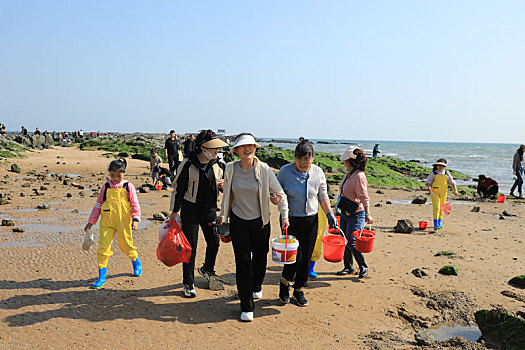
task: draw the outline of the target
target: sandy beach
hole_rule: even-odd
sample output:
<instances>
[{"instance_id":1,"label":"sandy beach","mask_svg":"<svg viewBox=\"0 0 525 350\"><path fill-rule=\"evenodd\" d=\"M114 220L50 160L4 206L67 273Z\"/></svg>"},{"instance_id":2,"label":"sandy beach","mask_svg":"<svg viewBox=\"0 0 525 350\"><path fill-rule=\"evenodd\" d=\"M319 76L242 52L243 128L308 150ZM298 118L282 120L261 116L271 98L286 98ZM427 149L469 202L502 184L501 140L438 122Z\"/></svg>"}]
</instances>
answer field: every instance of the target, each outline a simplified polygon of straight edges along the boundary
<instances>
[{"instance_id":1,"label":"sandy beach","mask_svg":"<svg viewBox=\"0 0 525 350\"><path fill-rule=\"evenodd\" d=\"M152 220L153 214L169 209L169 192L164 190L138 194L142 210L142 221L134 238L144 270L142 277L133 278L130 260L120 252L116 243L108 268L109 278L104 290L89 290L97 274L96 246L86 253L81 249L82 231L95 200L92 196L105 181L108 161L101 151L81 151L76 148L55 148L24 153L28 158L14 160L23 171L20 175L1 169L0 193L11 198L0 210L3 219L10 219L26 232L16 233L9 227L0 227L0 349L48 348L53 349L116 348L139 349L176 347L185 349L240 348L271 349L285 346L289 349L321 349L329 346L346 349L410 349L416 347L414 333L445 323L475 325L474 311L501 307L513 313L525 310L525 292L506 283L513 277L525 273L524 243L525 205L508 198L506 203L459 201L452 199L452 213L444 219L445 230L415 230L410 234L395 233L393 229L398 219L410 219L415 225L421 220L431 221L432 206L409 204L412 199L425 192L400 190L369 188L376 238L373 252L365 255L370 269L368 278L334 275L343 266L320 260L316 268L320 278L310 281L306 290L309 306L282 305L278 298L278 286L282 266L272 262L270 253L262 299L256 301L255 320L251 324L238 321L240 310L235 284L235 265L231 244L221 244L216 267L217 273L227 282L223 291L212 291L207 288L207 281L196 273L196 299L185 299L182 294L182 266L166 267L156 257L159 221ZM151 182L146 161L129 159L126 179L138 186ZM483 343L445 344L440 348L485 349ZM437 273L441 266L456 265L460 276L447 276ZM272 206L272 237L279 234L277 208ZM195 266L202 265L205 243L201 234ZM66 185L55 176L25 175L31 172L73 176ZM435 256L438 251L452 250L462 257ZM410 272L418 267L429 275L420 279ZM35 209L39 204L49 204L49 209ZM474 206L480 206L480 212L471 212ZM499 216L505 210L514 216Z\"/></svg>"}]
</instances>

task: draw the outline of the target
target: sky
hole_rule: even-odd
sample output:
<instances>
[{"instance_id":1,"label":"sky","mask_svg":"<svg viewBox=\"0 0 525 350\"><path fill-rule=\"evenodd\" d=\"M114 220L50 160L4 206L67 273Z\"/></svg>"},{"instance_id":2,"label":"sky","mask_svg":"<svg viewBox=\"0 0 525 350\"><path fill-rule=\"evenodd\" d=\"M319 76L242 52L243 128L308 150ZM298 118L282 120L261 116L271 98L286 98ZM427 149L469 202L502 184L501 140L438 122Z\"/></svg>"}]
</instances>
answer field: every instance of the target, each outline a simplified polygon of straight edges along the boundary
<instances>
[{"instance_id":1,"label":"sky","mask_svg":"<svg viewBox=\"0 0 525 350\"><path fill-rule=\"evenodd\" d=\"M273 137L325 139L486 142L525 143L525 1L334 1L140 1L14 1L0 0L0 121L10 130L19 130L22 124L32 132L36 126L43 130L101 130L127 132L192 132L202 129L226 129L227 133L250 132L259 137Z\"/></svg>"}]
</instances>

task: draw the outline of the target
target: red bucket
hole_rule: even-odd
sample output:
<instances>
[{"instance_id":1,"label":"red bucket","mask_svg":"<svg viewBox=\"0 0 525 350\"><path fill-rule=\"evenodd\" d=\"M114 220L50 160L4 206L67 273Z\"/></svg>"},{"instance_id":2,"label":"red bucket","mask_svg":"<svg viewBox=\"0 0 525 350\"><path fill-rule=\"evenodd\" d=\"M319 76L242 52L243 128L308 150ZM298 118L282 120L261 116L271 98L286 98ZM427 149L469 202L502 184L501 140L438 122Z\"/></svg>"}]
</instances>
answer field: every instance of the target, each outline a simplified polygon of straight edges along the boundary
<instances>
[{"instance_id":1,"label":"red bucket","mask_svg":"<svg viewBox=\"0 0 525 350\"><path fill-rule=\"evenodd\" d=\"M337 234L341 231L336 231L335 229L331 228L329 228L328 231L329 234ZM340 216L335 216L337 220L338 224L339 228L340 226Z\"/></svg>"},{"instance_id":2,"label":"red bucket","mask_svg":"<svg viewBox=\"0 0 525 350\"><path fill-rule=\"evenodd\" d=\"M424 221L419 221L419 227L422 231L423 230L427 229L428 225L428 222Z\"/></svg>"},{"instance_id":3,"label":"red bucket","mask_svg":"<svg viewBox=\"0 0 525 350\"><path fill-rule=\"evenodd\" d=\"M162 188L162 184L158 184L155 186L156 190L161 190Z\"/></svg>"},{"instance_id":4,"label":"red bucket","mask_svg":"<svg viewBox=\"0 0 525 350\"><path fill-rule=\"evenodd\" d=\"M506 197L505 195L498 195L497 198L497 202L500 203L505 203Z\"/></svg>"},{"instance_id":5,"label":"red bucket","mask_svg":"<svg viewBox=\"0 0 525 350\"><path fill-rule=\"evenodd\" d=\"M324 244L323 253L324 259L327 261L336 263L342 261L343 259L346 243L347 243L345 238L341 236L337 235L328 235L322 238Z\"/></svg>"},{"instance_id":6,"label":"red bucket","mask_svg":"<svg viewBox=\"0 0 525 350\"><path fill-rule=\"evenodd\" d=\"M376 234L372 231L368 230L357 230L352 233L354 234L356 238L356 250L362 253L368 253L372 252L375 235Z\"/></svg>"}]
</instances>

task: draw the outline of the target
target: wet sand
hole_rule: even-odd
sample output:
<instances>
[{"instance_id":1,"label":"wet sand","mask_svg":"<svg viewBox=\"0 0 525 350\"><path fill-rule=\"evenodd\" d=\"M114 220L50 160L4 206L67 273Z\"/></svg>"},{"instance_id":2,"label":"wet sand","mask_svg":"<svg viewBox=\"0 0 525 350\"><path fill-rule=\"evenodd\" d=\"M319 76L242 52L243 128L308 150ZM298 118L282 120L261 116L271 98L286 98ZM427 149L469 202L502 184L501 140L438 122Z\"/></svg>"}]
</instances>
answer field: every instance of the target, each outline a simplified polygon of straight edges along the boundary
<instances>
[{"instance_id":1,"label":"wet sand","mask_svg":"<svg viewBox=\"0 0 525 350\"><path fill-rule=\"evenodd\" d=\"M145 273L139 278L132 277L131 263L115 245L108 270L109 278L105 288L97 291L88 289L97 275L96 246L87 253L81 250L82 230L95 200L92 196L104 182L109 161L101 152L58 147L53 149L26 153L28 158L14 161L22 167L22 175L1 170L0 194L11 197L8 204L0 206L1 219L10 219L26 232L14 233L11 227L0 227L0 348L12 349L39 348L153 348L170 347L210 349L215 348L244 348L273 349L284 345L291 349L317 349L328 346L351 349L407 349L415 347L414 332L445 322L474 325L473 314L476 310L500 306L512 312L524 309L524 292L506 284L512 277L525 273L524 242L525 206L514 200L505 203L452 201L452 213L444 219L445 230L416 230L410 234L394 233L393 229L398 219L411 219L415 226L421 218L431 222L431 205L404 204L423 192L383 189L384 194L378 194L375 188L369 188L376 235L373 253L366 255L370 276L361 280L353 276L336 277L335 272L342 268L342 263L334 264L322 260L315 266L320 278L310 280L306 292L309 306L282 305L277 297L281 266L269 261L261 300L256 301L255 321L247 324L239 321L240 308L236 293L234 257L231 244L221 244L216 267L217 272L226 282L224 291L207 290L207 281L196 273L196 299L185 299L182 294L182 269L180 264L169 269L156 259L158 221L151 220L153 214L169 209L168 190L139 194L143 214L141 228L133 234ZM151 182L145 161L129 159L126 178L137 186ZM64 184L52 175L41 178L25 175L30 169L40 173L73 175L69 181L85 187L81 189ZM458 267L460 276L443 276L437 271L448 263ZM202 265L205 243L202 234L199 238L196 266ZM277 210L272 206L272 236L278 235ZM460 259L434 255L441 250L451 250L461 255ZM428 273L427 277L417 278L410 271L419 267ZM499 220L504 209L515 216ZM50 209L36 210L36 205L49 203ZM513 298L500 294L510 290L519 297ZM475 205L480 207L480 213L470 212ZM34 188L45 194L35 196Z\"/></svg>"}]
</instances>

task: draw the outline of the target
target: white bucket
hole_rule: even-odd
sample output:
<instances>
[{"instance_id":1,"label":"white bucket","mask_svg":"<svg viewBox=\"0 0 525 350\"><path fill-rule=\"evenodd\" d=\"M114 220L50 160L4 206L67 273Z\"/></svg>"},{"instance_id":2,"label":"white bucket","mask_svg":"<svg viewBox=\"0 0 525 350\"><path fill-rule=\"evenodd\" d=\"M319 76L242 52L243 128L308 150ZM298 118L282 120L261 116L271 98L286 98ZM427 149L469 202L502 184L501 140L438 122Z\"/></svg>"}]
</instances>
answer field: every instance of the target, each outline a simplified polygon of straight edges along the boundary
<instances>
[{"instance_id":1,"label":"white bucket","mask_svg":"<svg viewBox=\"0 0 525 350\"><path fill-rule=\"evenodd\" d=\"M279 243L279 237L274 238L271 240L272 250L272 259L275 263L284 264L292 264L296 262L297 252L299 245L298 241L296 240L294 236L288 236L288 240L295 240L295 243ZM279 236L282 238L283 236Z\"/></svg>"}]
</instances>

